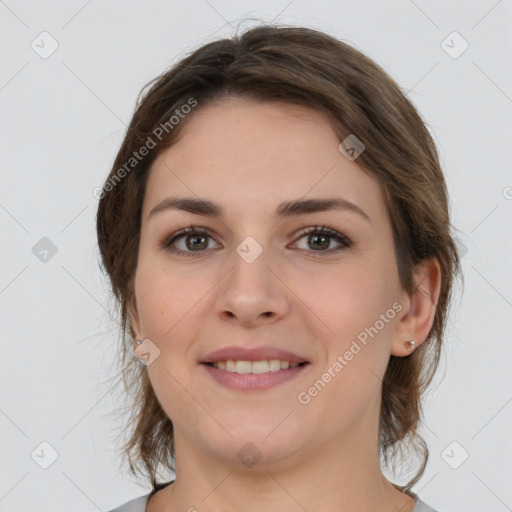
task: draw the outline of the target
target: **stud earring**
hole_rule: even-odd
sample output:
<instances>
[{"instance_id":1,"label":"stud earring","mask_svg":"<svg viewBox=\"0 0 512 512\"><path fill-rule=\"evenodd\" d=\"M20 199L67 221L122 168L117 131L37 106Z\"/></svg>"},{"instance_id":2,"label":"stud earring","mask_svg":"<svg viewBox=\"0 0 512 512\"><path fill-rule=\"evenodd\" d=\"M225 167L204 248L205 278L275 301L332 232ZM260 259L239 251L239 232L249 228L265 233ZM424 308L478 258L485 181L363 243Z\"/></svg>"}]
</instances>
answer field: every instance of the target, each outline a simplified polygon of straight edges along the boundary
<instances>
[{"instance_id":1,"label":"stud earring","mask_svg":"<svg viewBox=\"0 0 512 512\"><path fill-rule=\"evenodd\" d=\"M415 344L414 340L410 340L410 341L405 342L405 344L404 344L408 350L413 350L415 348Z\"/></svg>"}]
</instances>

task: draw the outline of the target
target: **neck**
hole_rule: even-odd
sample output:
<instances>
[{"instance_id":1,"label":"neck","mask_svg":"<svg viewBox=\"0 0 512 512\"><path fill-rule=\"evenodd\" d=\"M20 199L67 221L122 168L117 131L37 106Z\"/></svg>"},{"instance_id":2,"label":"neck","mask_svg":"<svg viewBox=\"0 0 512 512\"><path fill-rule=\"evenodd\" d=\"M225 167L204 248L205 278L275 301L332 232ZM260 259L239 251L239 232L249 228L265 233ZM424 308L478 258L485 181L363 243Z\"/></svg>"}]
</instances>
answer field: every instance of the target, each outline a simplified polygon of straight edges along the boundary
<instances>
[{"instance_id":1,"label":"neck","mask_svg":"<svg viewBox=\"0 0 512 512\"><path fill-rule=\"evenodd\" d=\"M175 428L176 464L176 479L175 483L156 493L148 503L147 512L174 512L178 510L209 512L220 511L227 512L243 510L247 512L258 512L264 509L291 512L319 510L328 512L412 512L415 505L414 499L401 492L383 476L379 465L378 424L378 407L370 407L359 421L349 426L340 433L337 429L321 439L309 438L302 443L302 447L280 460L262 459L250 468L243 467L235 456L230 459L217 451L213 452L199 439L191 438L185 430ZM328 425L323 432L330 431Z\"/></svg>"},{"instance_id":2,"label":"neck","mask_svg":"<svg viewBox=\"0 0 512 512\"><path fill-rule=\"evenodd\" d=\"M291 512L318 510L325 512L412 512L415 505L414 499L401 492L383 476L378 463L378 454L373 452L373 458L369 459L370 453L350 447L350 443L339 445L339 440L321 450L312 450L300 464L295 459L287 464L267 464L261 467L257 464L249 469L240 470L240 463L220 461L216 456L209 457L192 449L196 445L182 444L178 435L176 441L176 479L175 483L156 493L148 504L147 512L174 512L178 510L210 512L218 511L229 512L233 511L258 512L264 509ZM180 446L187 446L182 451L187 455L181 456Z\"/></svg>"}]
</instances>

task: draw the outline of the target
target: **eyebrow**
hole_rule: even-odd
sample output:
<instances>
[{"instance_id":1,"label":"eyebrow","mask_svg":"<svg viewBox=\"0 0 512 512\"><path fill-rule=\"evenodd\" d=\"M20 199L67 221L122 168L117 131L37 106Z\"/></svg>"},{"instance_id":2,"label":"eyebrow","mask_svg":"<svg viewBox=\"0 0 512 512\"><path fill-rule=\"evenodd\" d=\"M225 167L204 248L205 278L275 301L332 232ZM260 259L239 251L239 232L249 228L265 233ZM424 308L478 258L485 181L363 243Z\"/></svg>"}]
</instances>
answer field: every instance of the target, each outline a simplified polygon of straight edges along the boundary
<instances>
[{"instance_id":1,"label":"eyebrow","mask_svg":"<svg viewBox=\"0 0 512 512\"><path fill-rule=\"evenodd\" d=\"M276 210L276 216L283 218L320 212L331 210L340 210L352 212L361 216L371 224L370 217L357 205L343 198L313 198L288 201L279 204ZM148 216L150 218L157 213L172 209L179 209L194 214L213 217L221 217L225 214L222 206L209 200L190 197L168 197L162 201L151 210Z\"/></svg>"}]
</instances>

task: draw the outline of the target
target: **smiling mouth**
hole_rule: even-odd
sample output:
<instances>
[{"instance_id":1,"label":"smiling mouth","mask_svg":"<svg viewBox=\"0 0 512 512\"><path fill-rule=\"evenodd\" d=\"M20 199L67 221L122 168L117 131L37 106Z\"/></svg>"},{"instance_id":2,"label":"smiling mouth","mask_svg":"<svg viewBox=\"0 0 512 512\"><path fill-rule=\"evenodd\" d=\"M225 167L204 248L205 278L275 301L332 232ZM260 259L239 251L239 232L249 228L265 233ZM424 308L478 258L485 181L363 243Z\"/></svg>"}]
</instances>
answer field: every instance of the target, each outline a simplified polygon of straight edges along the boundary
<instances>
[{"instance_id":1,"label":"smiling mouth","mask_svg":"<svg viewBox=\"0 0 512 512\"><path fill-rule=\"evenodd\" d=\"M284 371L309 364L308 362L294 363L287 361L275 359L269 360L253 361L235 360L231 360L212 362L203 364L219 370L224 370L231 373L244 374L262 374L276 372L284 370Z\"/></svg>"}]
</instances>

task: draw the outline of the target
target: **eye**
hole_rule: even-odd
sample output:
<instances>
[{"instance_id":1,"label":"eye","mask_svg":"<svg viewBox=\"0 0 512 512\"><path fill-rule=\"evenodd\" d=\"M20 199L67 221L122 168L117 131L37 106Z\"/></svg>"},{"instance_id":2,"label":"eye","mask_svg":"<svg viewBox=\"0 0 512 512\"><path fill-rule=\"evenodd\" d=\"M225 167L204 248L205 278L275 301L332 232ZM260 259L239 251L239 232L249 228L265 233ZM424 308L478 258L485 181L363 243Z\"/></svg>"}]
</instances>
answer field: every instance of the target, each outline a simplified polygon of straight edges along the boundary
<instances>
[{"instance_id":1,"label":"eye","mask_svg":"<svg viewBox=\"0 0 512 512\"><path fill-rule=\"evenodd\" d=\"M352 245L352 241L348 237L329 227L323 225L321 226L314 226L306 228L302 230L300 239L307 237L307 242L309 247L313 247L313 252L327 253L331 254L336 253L348 248ZM331 240L335 240L339 245L338 248L326 250L331 244Z\"/></svg>"},{"instance_id":2,"label":"eye","mask_svg":"<svg viewBox=\"0 0 512 512\"><path fill-rule=\"evenodd\" d=\"M208 248L208 239L213 240L211 236L204 228L191 226L173 234L169 237L165 238L160 244L162 248L170 252L179 255L192 256L196 253L204 252L201 250ZM183 241L184 243L178 249L171 247L178 241Z\"/></svg>"},{"instance_id":3,"label":"eye","mask_svg":"<svg viewBox=\"0 0 512 512\"><path fill-rule=\"evenodd\" d=\"M192 256L196 253L200 253L209 248L209 240L214 240L205 228L191 226L175 233L160 242L160 246L164 249L174 254L179 255ZM310 242L314 250L309 252L326 253L330 254L339 252L350 247L353 243L349 238L335 230L327 226L312 226L303 229L300 233L300 239L307 237L307 242ZM339 246L333 249L328 249L331 243L333 239ZM180 247L172 247L178 242L183 242ZM302 250L308 250L301 247L298 248ZM290 247L295 247L295 244Z\"/></svg>"}]
</instances>

